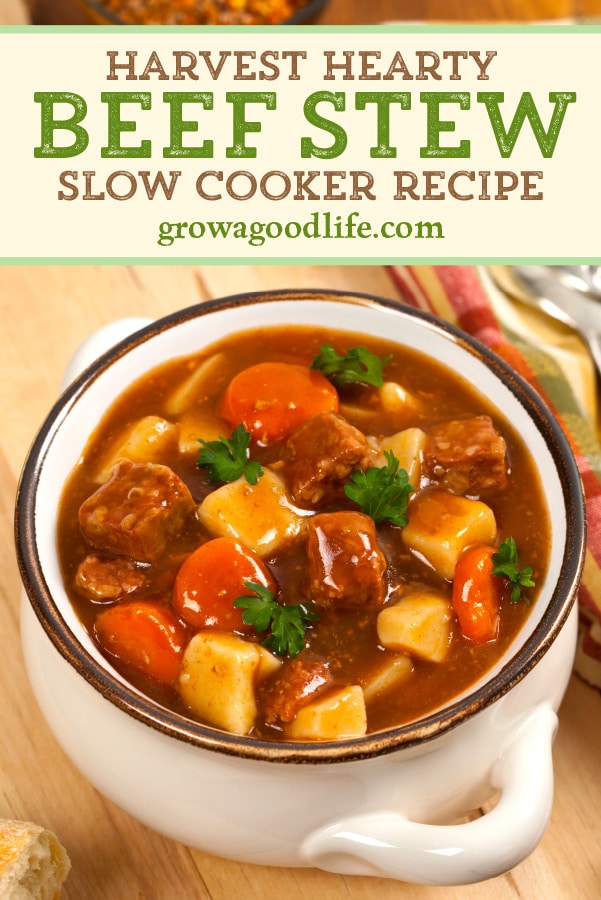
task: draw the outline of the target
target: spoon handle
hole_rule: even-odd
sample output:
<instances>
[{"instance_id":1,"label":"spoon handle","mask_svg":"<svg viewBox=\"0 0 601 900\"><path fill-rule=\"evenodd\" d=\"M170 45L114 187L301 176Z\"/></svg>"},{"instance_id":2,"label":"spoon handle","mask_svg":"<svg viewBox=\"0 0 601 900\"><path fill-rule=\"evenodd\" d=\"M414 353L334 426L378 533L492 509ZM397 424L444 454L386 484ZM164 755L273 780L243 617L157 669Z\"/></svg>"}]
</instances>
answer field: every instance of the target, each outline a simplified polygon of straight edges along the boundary
<instances>
[{"instance_id":1,"label":"spoon handle","mask_svg":"<svg viewBox=\"0 0 601 900\"><path fill-rule=\"evenodd\" d=\"M598 377L601 383L601 333L595 329L589 328L582 331L582 336L587 344L596 367Z\"/></svg>"},{"instance_id":2,"label":"spoon handle","mask_svg":"<svg viewBox=\"0 0 601 900\"><path fill-rule=\"evenodd\" d=\"M568 286L546 267L532 266L518 266L515 270L516 275L524 285L530 298L529 302L575 330L587 344L597 370L598 377L601 383L601 305L595 300L578 290Z\"/></svg>"}]
</instances>

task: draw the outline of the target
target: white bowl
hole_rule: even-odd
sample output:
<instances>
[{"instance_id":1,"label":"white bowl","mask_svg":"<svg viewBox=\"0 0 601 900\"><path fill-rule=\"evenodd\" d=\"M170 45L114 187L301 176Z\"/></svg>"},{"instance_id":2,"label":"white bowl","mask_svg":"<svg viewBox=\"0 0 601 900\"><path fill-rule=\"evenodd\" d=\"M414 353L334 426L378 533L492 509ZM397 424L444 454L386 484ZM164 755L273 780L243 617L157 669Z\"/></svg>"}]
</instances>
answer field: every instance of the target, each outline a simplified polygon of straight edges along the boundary
<instances>
[{"instance_id":1,"label":"white bowl","mask_svg":"<svg viewBox=\"0 0 601 900\"><path fill-rule=\"evenodd\" d=\"M458 884L482 880L509 870L533 850L544 832L551 810L553 790L551 751L558 708L571 672L576 640L576 596L585 550L584 506L578 470L560 427L535 394L502 360L457 330L400 304L361 295L294 291L239 296L199 305L142 327L100 356L71 383L45 421L26 461L19 488L16 513L17 550L27 597L22 606L22 638L28 672L37 700L55 736L76 765L101 792L144 823L174 839L212 854L265 865L316 866L334 872L382 876L435 884ZM538 599L521 632L498 665L462 697L416 723L351 740L314 744L276 744L224 733L174 714L139 694L112 669L90 640L66 597L56 556L56 511L64 484L99 416L128 382L167 359L195 352L227 334L253 327L292 324L316 324L392 339L426 353L463 374L517 426L537 461L552 521L550 567ZM124 321L95 338L76 358L77 367L122 335L141 323ZM454 820L486 802L497 791L500 799L488 813L464 825Z\"/></svg>"}]
</instances>

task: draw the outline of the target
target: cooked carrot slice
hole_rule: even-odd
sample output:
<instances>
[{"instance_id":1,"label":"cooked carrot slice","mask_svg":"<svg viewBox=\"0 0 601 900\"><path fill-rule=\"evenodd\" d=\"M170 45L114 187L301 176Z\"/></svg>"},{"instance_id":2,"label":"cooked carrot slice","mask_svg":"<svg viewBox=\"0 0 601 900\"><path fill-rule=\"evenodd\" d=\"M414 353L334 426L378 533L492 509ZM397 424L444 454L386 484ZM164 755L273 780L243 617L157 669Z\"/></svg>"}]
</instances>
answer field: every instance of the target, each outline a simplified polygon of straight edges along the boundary
<instances>
[{"instance_id":1,"label":"cooked carrot slice","mask_svg":"<svg viewBox=\"0 0 601 900\"><path fill-rule=\"evenodd\" d=\"M245 586L245 582L259 583L275 593L275 583L269 571L255 552L231 537L219 537L204 543L188 556L180 568L175 581L172 599L173 606L184 622L195 628L210 628L247 634L254 633L254 627L245 625L242 619L243 610L234 607L234 602L238 597L253 593Z\"/></svg>"},{"instance_id":2,"label":"cooked carrot slice","mask_svg":"<svg viewBox=\"0 0 601 900\"><path fill-rule=\"evenodd\" d=\"M335 388L320 371L312 370L305 366L278 362L267 362L257 364L238 373L228 385L221 404L221 414L234 427L241 422L256 442L265 445L288 436L293 429L309 418L321 412L338 410L338 395Z\"/></svg>"},{"instance_id":3,"label":"cooked carrot slice","mask_svg":"<svg viewBox=\"0 0 601 900\"><path fill-rule=\"evenodd\" d=\"M502 580L493 574L492 557L497 548L486 545L478 545L467 548L460 556L455 571L452 595L452 604L462 632L465 637L475 642L482 643L493 640L498 636L499 622L499 608L503 586Z\"/></svg>"},{"instance_id":4,"label":"cooked carrot slice","mask_svg":"<svg viewBox=\"0 0 601 900\"><path fill-rule=\"evenodd\" d=\"M157 602L148 600L123 602L100 613L95 620L95 634L102 648L111 655L161 682L172 683L177 679L181 659L185 648L186 636L185 628L168 608Z\"/></svg>"}]
</instances>

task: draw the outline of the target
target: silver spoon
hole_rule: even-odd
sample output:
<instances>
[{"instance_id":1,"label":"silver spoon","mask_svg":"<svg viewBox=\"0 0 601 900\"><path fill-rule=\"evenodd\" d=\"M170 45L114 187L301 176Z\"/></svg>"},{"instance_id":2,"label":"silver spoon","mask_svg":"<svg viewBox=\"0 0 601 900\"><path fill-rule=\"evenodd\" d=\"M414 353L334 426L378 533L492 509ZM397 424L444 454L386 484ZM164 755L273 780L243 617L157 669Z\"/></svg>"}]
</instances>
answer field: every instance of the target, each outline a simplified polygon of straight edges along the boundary
<instances>
[{"instance_id":1,"label":"silver spoon","mask_svg":"<svg viewBox=\"0 0 601 900\"><path fill-rule=\"evenodd\" d=\"M559 278L563 280L567 285L583 292L591 295L593 299L601 300L601 267L592 265L570 266L559 265L559 266L550 267L552 271L556 271Z\"/></svg>"},{"instance_id":2,"label":"silver spoon","mask_svg":"<svg viewBox=\"0 0 601 900\"><path fill-rule=\"evenodd\" d=\"M601 380L601 305L597 301L601 296L601 289L597 294L589 287L585 290L571 286L566 279L567 273L559 271L560 267L536 266L516 266L513 270L517 283L521 282L526 289L519 297L575 330L587 344ZM590 284L599 279L598 267L574 267L580 269L595 269L594 275L588 272L577 275L583 283Z\"/></svg>"}]
</instances>

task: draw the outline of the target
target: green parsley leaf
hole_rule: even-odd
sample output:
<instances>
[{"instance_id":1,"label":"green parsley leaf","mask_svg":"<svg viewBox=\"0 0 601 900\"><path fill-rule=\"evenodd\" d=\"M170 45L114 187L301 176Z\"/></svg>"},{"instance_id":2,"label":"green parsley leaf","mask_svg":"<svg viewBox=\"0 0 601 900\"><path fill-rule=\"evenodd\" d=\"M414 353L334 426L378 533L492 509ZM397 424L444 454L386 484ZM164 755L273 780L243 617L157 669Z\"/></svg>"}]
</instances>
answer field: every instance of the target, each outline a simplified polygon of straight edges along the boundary
<instances>
[{"instance_id":1,"label":"green parsley leaf","mask_svg":"<svg viewBox=\"0 0 601 900\"><path fill-rule=\"evenodd\" d=\"M507 579L511 588L510 598L511 602L515 603L522 599L527 603L531 602L522 593L522 588L534 587L535 583L532 579L532 567L526 567L520 568L516 544L514 538L510 537L503 541L498 550L492 557L493 567L493 574Z\"/></svg>"},{"instance_id":2,"label":"green parsley leaf","mask_svg":"<svg viewBox=\"0 0 601 900\"><path fill-rule=\"evenodd\" d=\"M229 439L221 436L216 440L212 441L198 440L201 447L197 461L197 466L201 468L207 468L209 472L209 477L212 482L231 482L244 475L249 484L255 485L263 473L263 469L258 462L249 460L250 435L240 423L232 433Z\"/></svg>"},{"instance_id":3,"label":"green parsley leaf","mask_svg":"<svg viewBox=\"0 0 601 900\"><path fill-rule=\"evenodd\" d=\"M284 605L278 604L272 592L264 586L253 582L244 582L244 586L254 594L240 597L233 602L235 607L244 610L242 617L245 624L253 626L259 634L270 629L271 632L263 642L263 646L280 656L289 655L292 659L303 649L305 632L310 622L317 620L317 616L306 604Z\"/></svg>"},{"instance_id":4,"label":"green parsley leaf","mask_svg":"<svg viewBox=\"0 0 601 900\"><path fill-rule=\"evenodd\" d=\"M408 523L407 512L408 499L413 490L407 471L400 467L399 461L392 450L384 452L387 462L386 467L371 467L364 471L359 470L353 473L349 482L344 485L345 494L360 506L363 511L377 523L389 521L398 526L404 526Z\"/></svg>"},{"instance_id":5,"label":"green parsley leaf","mask_svg":"<svg viewBox=\"0 0 601 900\"><path fill-rule=\"evenodd\" d=\"M332 346L323 344L312 362L311 368L321 370L328 379L337 387L342 387L349 384L360 383L381 387L383 383L382 369L393 357L389 356L382 360L364 347L353 347L343 356L338 355Z\"/></svg>"}]
</instances>

